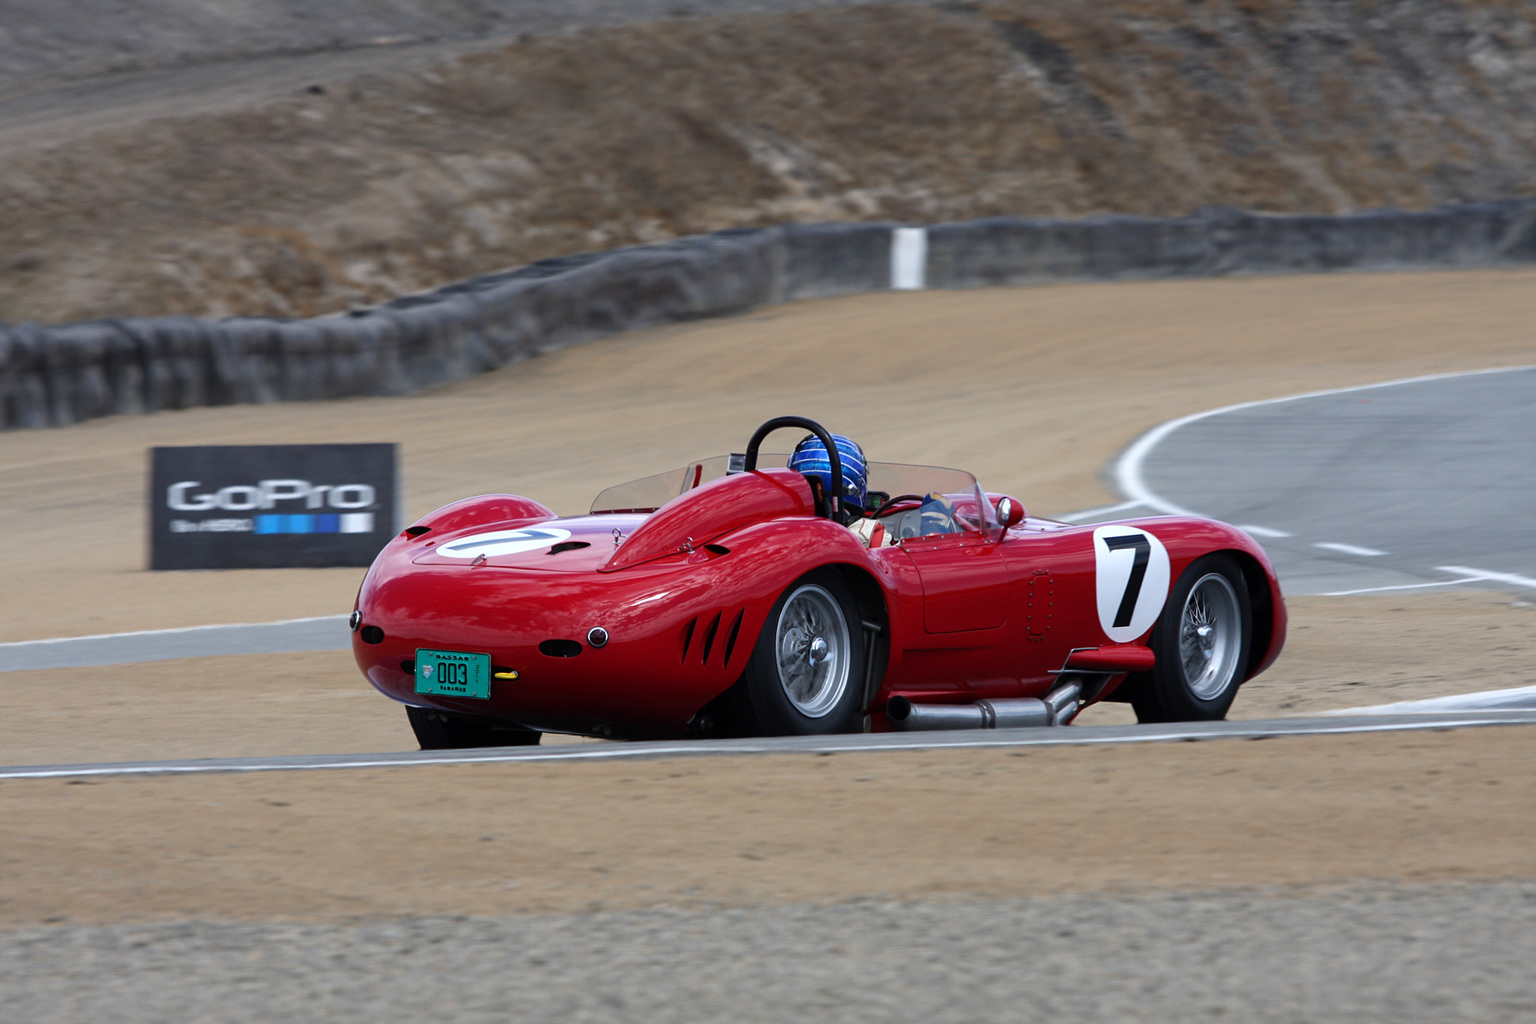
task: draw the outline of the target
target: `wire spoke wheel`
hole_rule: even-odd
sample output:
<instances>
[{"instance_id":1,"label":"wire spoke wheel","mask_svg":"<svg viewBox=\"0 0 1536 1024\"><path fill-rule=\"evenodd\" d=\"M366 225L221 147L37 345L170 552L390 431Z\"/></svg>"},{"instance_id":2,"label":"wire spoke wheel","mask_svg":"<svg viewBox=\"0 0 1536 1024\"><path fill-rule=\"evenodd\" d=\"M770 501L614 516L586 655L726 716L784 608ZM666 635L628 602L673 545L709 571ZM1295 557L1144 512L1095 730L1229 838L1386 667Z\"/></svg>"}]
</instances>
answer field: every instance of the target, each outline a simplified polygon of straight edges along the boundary
<instances>
[{"instance_id":1,"label":"wire spoke wheel","mask_svg":"<svg viewBox=\"0 0 1536 1024\"><path fill-rule=\"evenodd\" d=\"M1225 717L1249 667L1253 627L1253 613L1241 564L1224 551L1202 556L1184 570L1169 593L1168 600L1148 639L1157 659L1150 672L1132 675L1122 684L1140 722L1212 721Z\"/></svg>"},{"instance_id":2,"label":"wire spoke wheel","mask_svg":"<svg viewBox=\"0 0 1536 1024\"><path fill-rule=\"evenodd\" d=\"M848 689L851 673L852 649L848 624L838 601L822 585L806 584L796 589L784 603L777 621L774 650L780 685L792 706L807 718L823 718L839 705Z\"/></svg>"},{"instance_id":3,"label":"wire spoke wheel","mask_svg":"<svg viewBox=\"0 0 1536 1024\"><path fill-rule=\"evenodd\" d=\"M1242 633L1240 605L1236 590L1224 574L1208 573L1196 581L1184 602L1179 625L1178 654L1189 690L1201 700L1211 700L1221 695L1231 684L1238 667Z\"/></svg>"}]
</instances>

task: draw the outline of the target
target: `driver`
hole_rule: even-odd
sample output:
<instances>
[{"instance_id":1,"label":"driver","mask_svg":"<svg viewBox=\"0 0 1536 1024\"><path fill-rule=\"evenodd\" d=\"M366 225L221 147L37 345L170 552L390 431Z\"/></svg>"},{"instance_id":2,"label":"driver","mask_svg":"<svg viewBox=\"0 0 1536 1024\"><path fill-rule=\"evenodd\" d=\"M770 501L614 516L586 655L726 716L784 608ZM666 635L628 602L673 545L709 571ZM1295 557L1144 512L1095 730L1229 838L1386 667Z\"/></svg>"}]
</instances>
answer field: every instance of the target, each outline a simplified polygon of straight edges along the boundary
<instances>
[{"instance_id":1,"label":"driver","mask_svg":"<svg viewBox=\"0 0 1536 1024\"><path fill-rule=\"evenodd\" d=\"M862 448L849 438L835 434L831 437L837 447L841 463L843 490L841 501L842 521L846 526L864 519L866 513L867 491L867 465ZM789 458L788 468L819 480L823 494L831 494L831 466L825 446L821 440L813 434L800 441Z\"/></svg>"}]
</instances>

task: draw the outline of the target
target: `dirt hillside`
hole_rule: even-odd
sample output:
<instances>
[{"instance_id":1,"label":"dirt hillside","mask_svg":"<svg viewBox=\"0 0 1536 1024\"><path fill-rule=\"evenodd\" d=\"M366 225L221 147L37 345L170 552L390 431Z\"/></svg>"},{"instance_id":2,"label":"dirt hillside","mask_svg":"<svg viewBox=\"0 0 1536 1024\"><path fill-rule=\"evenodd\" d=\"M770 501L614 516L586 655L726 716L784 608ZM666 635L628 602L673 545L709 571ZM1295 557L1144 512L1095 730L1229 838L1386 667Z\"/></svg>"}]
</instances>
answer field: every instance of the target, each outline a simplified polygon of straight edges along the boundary
<instances>
[{"instance_id":1,"label":"dirt hillside","mask_svg":"<svg viewBox=\"0 0 1536 1024\"><path fill-rule=\"evenodd\" d=\"M79 81L143 71L310 52L337 52L360 47L382 47L557 32L574 26L650 21L668 17L850 5L853 0L326 0L321 5L305 0L138 0L130 5L115 0L7 0L0 40L0 84L32 93L59 81Z\"/></svg>"},{"instance_id":2,"label":"dirt hillside","mask_svg":"<svg viewBox=\"0 0 1536 1024\"><path fill-rule=\"evenodd\" d=\"M1075 215L1106 211L1177 215L1203 204L1227 203L1278 211L1341 211L1388 204L1410 207L1531 192L1536 183L1536 7L1432 0L1379 3L1156 0L1001 0L988 4L900 5L690 18L539 36L417 70L331 77L316 63L275 98L232 109L146 119L147 103L121 126L61 137L34 123L0 124L0 319L62 320L144 313L313 315L540 258L741 225L824 219L944 220L994 214Z\"/></svg>"}]
</instances>

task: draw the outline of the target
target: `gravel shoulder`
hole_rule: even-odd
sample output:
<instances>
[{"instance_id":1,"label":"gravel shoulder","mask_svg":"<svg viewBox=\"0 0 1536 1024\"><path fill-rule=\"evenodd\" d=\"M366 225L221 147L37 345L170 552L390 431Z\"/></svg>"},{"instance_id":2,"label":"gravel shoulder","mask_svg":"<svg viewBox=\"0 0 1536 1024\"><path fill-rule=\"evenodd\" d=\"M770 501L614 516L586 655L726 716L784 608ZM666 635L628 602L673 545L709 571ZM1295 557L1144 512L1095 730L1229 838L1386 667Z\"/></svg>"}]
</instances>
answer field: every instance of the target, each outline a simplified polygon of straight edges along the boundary
<instances>
[{"instance_id":1,"label":"gravel shoulder","mask_svg":"<svg viewBox=\"0 0 1536 1024\"><path fill-rule=\"evenodd\" d=\"M1536 885L1509 883L1097 895L1056 894L1033 899L971 899L924 904L881 901L825 906L649 911L507 918L426 916L356 924L250 924L214 922L0 931L0 1008L10 1018L39 1022L99 1020L337 1021L529 1021L641 1020L658 1022L799 1020L961 1022L1017 1020L1292 1022L1325 1020L1391 1024L1518 1020L1536 1014L1528 967L1536 951ZM1071 878L1057 873L1050 888L1071 888Z\"/></svg>"},{"instance_id":2,"label":"gravel shoulder","mask_svg":"<svg viewBox=\"0 0 1536 1024\"><path fill-rule=\"evenodd\" d=\"M1532 727L1508 726L1438 732L1096 747L804 755L615 763L478 765L238 776L11 782L0 788L0 817L7 825L0 880L0 925L79 924L185 919L349 921L426 914L584 913L604 910L842 903L858 899L926 900L1032 898L1063 893L1401 882L1529 881L1536 877L1536 779L1528 770Z\"/></svg>"}]
</instances>

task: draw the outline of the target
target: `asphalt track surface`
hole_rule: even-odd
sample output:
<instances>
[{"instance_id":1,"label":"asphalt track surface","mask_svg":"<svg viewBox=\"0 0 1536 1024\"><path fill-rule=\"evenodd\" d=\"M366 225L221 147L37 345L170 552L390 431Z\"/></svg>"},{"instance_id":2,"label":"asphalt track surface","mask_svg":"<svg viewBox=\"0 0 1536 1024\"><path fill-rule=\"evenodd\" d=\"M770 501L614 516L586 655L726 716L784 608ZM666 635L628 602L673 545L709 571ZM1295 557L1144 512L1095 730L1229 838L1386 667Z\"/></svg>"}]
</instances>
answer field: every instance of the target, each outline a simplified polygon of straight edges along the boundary
<instances>
[{"instance_id":1,"label":"asphalt track surface","mask_svg":"<svg viewBox=\"0 0 1536 1024\"><path fill-rule=\"evenodd\" d=\"M77 668L212 656L288 653L346 649L351 645L347 614L261 623L224 624L0 644L0 672L40 669Z\"/></svg>"},{"instance_id":2,"label":"asphalt track surface","mask_svg":"<svg viewBox=\"0 0 1536 1024\"><path fill-rule=\"evenodd\" d=\"M1472 584L1536 597L1536 367L1516 367L1395 381L1230 406L1163 424L1133 444L1116 466L1117 483L1130 501L1116 508L1115 516L1154 513L1202 515L1244 527L1264 545L1288 594L1345 594L1456 587Z\"/></svg>"},{"instance_id":3,"label":"asphalt track surface","mask_svg":"<svg viewBox=\"0 0 1536 1024\"><path fill-rule=\"evenodd\" d=\"M787 754L846 754L963 748L980 749L1234 739L1264 739L1287 736L1332 735L1536 724L1536 693L1534 689L1491 710L1441 710L1418 712L1403 704L1395 713L1239 722L1227 721L1151 725L948 731L732 740L622 743L555 747L483 748L475 750L188 760L0 767L0 780L177 775L390 768L499 763L582 762L666 758Z\"/></svg>"}]
</instances>

